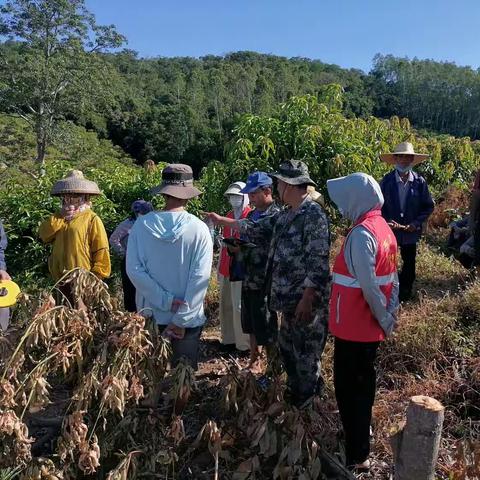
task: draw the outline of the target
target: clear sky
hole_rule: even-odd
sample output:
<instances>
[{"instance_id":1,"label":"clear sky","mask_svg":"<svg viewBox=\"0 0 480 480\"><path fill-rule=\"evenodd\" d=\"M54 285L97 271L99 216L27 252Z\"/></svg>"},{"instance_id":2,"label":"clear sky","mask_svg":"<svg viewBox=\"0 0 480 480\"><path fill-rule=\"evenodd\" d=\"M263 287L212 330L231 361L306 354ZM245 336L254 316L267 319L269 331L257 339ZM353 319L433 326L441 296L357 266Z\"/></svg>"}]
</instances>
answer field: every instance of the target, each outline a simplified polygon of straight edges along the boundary
<instances>
[{"instance_id":1,"label":"clear sky","mask_svg":"<svg viewBox=\"0 0 480 480\"><path fill-rule=\"evenodd\" d=\"M373 56L377 53L451 61L461 65L480 66L480 0L223 0L86 0L87 6L96 16L99 24L114 24L128 39L128 48L138 51L141 56L201 56L207 54L223 54L234 51L249 50L286 56L301 56L349 67L360 68L368 72Z\"/></svg>"}]
</instances>

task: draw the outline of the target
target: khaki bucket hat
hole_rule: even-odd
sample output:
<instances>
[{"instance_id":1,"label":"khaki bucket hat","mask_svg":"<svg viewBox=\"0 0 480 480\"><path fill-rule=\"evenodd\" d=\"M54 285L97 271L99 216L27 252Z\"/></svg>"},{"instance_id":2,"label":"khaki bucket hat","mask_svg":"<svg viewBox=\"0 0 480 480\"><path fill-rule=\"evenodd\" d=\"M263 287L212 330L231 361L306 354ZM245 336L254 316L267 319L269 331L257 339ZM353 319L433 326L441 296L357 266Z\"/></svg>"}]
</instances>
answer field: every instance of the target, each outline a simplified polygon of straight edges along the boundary
<instances>
[{"instance_id":1,"label":"khaki bucket hat","mask_svg":"<svg viewBox=\"0 0 480 480\"><path fill-rule=\"evenodd\" d=\"M412 159L411 165L414 166L426 160L429 156L428 154L424 154L416 153L413 146L410 142L403 142L396 146L393 153L388 153L380 155L381 160L389 164L394 165L396 164L395 156L400 155L410 155Z\"/></svg>"},{"instance_id":2,"label":"khaki bucket hat","mask_svg":"<svg viewBox=\"0 0 480 480\"><path fill-rule=\"evenodd\" d=\"M183 164L170 164L165 167L162 172L162 183L158 186L153 188L150 192L154 195L162 194L171 196L179 199L186 200L197 197L203 193L193 185L193 172L190 166Z\"/></svg>"},{"instance_id":3,"label":"khaki bucket hat","mask_svg":"<svg viewBox=\"0 0 480 480\"><path fill-rule=\"evenodd\" d=\"M51 196L59 196L67 194L77 194L100 195L101 192L98 186L95 182L85 179L83 173L78 170L74 170L69 172L66 177L56 182L53 186L51 192Z\"/></svg>"}]
</instances>

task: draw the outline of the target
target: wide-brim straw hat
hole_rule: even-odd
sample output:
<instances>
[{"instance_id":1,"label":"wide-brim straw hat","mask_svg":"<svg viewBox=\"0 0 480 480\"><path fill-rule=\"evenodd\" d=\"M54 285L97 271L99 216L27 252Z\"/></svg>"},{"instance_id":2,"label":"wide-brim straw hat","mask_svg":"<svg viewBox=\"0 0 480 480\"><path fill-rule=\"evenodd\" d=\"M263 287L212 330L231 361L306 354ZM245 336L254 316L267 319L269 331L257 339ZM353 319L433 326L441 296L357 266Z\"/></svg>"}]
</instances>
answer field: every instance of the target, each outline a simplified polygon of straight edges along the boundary
<instances>
[{"instance_id":1,"label":"wide-brim straw hat","mask_svg":"<svg viewBox=\"0 0 480 480\"><path fill-rule=\"evenodd\" d=\"M162 194L183 200L188 200L197 197L203 193L193 186L193 172L190 166L183 164L170 164L165 167L162 172L162 183L150 191L154 195Z\"/></svg>"},{"instance_id":2,"label":"wide-brim straw hat","mask_svg":"<svg viewBox=\"0 0 480 480\"><path fill-rule=\"evenodd\" d=\"M51 196L59 196L67 194L77 194L100 195L101 192L98 186L95 182L85 179L83 173L78 170L73 170L64 178L56 182L53 186L51 192Z\"/></svg>"},{"instance_id":3,"label":"wide-brim straw hat","mask_svg":"<svg viewBox=\"0 0 480 480\"><path fill-rule=\"evenodd\" d=\"M414 166L426 160L429 156L428 154L424 154L416 153L413 146L410 142L403 142L396 146L393 153L386 153L380 155L381 160L389 164L394 165L397 163L396 156L401 155L409 155L412 157L412 161L411 165Z\"/></svg>"}]
</instances>

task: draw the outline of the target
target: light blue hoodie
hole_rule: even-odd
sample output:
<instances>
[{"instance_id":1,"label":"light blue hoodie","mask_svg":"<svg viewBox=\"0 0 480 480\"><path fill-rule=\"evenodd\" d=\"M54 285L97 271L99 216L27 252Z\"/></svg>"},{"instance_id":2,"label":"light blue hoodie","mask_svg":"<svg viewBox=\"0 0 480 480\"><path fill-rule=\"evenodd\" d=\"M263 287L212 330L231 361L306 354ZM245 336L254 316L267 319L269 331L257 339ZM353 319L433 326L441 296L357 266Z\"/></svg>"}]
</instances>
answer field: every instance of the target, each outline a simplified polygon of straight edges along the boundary
<instances>
[{"instance_id":1,"label":"light blue hoodie","mask_svg":"<svg viewBox=\"0 0 480 480\"><path fill-rule=\"evenodd\" d=\"M137 290L136 302L138 310L148 315L151 311L157 324L164 325L171 323L183 328L193 328L204 324L205 318L203 304L211 273L213 249L210 233L206 224L193 215L186 212L168 212L158 211L139 217L130 231L127 252L126 265L127 273ZM175 313L171 312L172 303L175 298L187 302Z\"/></svg>"}]
</instances>

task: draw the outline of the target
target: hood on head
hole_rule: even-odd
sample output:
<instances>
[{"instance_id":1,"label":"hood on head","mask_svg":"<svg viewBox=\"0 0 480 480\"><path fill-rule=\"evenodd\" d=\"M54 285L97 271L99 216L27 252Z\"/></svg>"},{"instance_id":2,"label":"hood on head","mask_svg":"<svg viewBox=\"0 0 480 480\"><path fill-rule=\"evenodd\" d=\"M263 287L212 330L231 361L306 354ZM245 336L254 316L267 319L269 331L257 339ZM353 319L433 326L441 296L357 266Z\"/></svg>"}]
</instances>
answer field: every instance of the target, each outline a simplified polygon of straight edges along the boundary
<instances>
[{"instance_id":1,"label":"hood on head","mask_svg":"<svg viewBox=\"0 0 480 480\"><path fill-rule=\"evenodd\" d=\"M190 213L185 212L151 212L137 219L137 222L149 233L160 240L173 243L181 236L191 219Z\"/></svg>"},{"instance_id":2,"label":"hood on head","mask_svg":"<svg viewBox=\"0 0 480 480\"><path fill-rule=\"evenodd\" d=\"M330 198L337 205L343 216L353 221L355 221L363 215L372 210L379 209L383 206L384 198L379 183L372 177L364 173L355 173L347 176L334 179L327 181L327 187Z\"/></svg>"}]
</instances>

